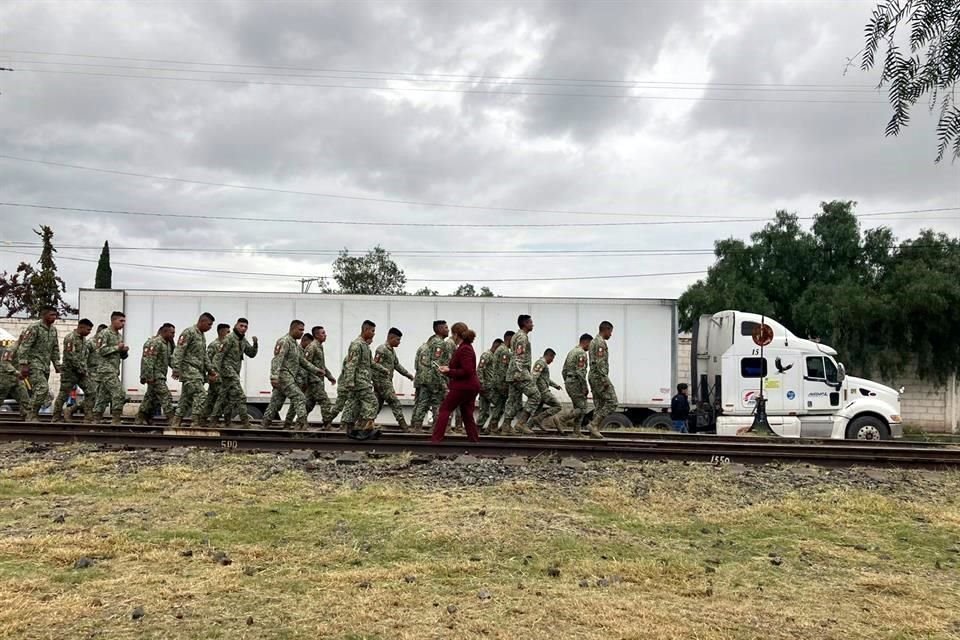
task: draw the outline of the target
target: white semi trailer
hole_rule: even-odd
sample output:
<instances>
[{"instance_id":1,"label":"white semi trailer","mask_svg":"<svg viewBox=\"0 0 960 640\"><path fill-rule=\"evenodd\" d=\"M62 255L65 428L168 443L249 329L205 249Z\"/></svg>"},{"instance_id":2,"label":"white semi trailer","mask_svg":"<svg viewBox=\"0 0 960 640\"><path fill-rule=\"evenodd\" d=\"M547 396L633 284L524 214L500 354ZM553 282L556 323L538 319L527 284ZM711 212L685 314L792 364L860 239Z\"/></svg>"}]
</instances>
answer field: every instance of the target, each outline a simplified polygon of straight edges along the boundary
<instances>
[{"instance_id":1,"label":"white semi trailer","mask_svg":"<svg viewBox=\"0 0 960 640\"><path fill-rule=\"evenodd\" d=\"M374 346L382 343L390 326L398 327L404 335L398 352L401 364L412 372L415 350L431 335L433 320L464 321L479 334L474 346L480 353L507 330L517 330L517 315L530 314L536 324L530 340L536 358L548 347L556 350L557 360L551 368L553 380L560 382L563 359L585 331L595 336L600 321L607 320L614 324L614 334L610 342L611 379L618 393L622 412L609 418L617 425L669 426L667 410L677 378L677 316L675 300L637 299L376 296L188 291L83 289L79 295L80 314L96 323L108 323L111 311L122 310L127 316L125 340L131 347L129 358L123 363L122 380L129 399L140 401L146 388L139 381L141 345L166 321L175 324L178 332L196 322L201 312L211 312L219 322L233 324L239 316L250 321L248 336L259 336L260 352L256 358L245 360L241 375L250 414L257 418L267 406L271 393L269 370L274 341L287 333L291 319L302 319L308 328L321 324L327 331L326 362L336 376L340 372L343 357L350 342L359 334L361 322L367 318L378 324ZM403 403L412 404L413 384L397 375L393 381ZM169 380L176 400L180 384ZM393 417L385 410L379 420L389 422ZM207 335L208 343L217 336L212 329ZM563 403L569 400L562 391L557 393ZM335 396L337 388L328 386L328 391ZM318 409L311 418L319 420Z\"/></svg>"},{"instance_id":2,"label":"white semi trailer","mask_svg":"<svg viewBox=\"0 0 960 640\"><path fill-rule=\"evenodd\" d=\"M892 388L868 380L847 375L843 364L836 361L837 352L829 346L795 336L779 322L756 314L733 311L726 311L700 317L692 342L691 376L693 380L693 397L698 401L697 426L724 435L734 435L751 426L761 389L765 399L769 424L774 432L783 437L798 437L876 440L902 436L900 393ZM772 331L772 340L761 349L753 337L762 322Z\"/></svg>"}]
</instances>

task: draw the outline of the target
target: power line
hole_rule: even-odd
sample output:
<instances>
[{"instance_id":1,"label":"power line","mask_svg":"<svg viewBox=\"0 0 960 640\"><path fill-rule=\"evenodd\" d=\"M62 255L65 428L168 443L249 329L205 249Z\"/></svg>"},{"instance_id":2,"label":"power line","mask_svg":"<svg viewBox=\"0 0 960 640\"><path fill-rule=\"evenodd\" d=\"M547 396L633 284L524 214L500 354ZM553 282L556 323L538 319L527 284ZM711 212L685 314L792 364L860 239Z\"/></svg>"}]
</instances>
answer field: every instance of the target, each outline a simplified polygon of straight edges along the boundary
<instances>
[{"instance_id":1,"label":"power line","mask_svg":"<svg viewBox=\"0 0 960 640\"><path fill-rule=\"evenodd\" d=\"M509 213L526 213L556 215L570 215L620 217L649 217L692 218L703 219L711 217L699 214L609 212L607 211L548 209L475 205L459 203L421 201L303 191L234 183L223 183L110 169L23 157L7 154L0 154L0 159L88 171L100 173L207 186L336 199L437 208L494 211ZM862 213L856 215L863 217L912 213L925 213L960 209L954 208L926 209ZM752 218L756 220L765 220L768 218Z\"/></svg>"},{"instance_id":2,"label":"power line","mask_svg":"<svg viewBox=\"0 0 960 640\"><path fill-rule=\"evenodd\" d=\"M608 99L708 102L807 104L862 104L887 105L885 100L805 99L781 98L745 98L706 96L677 96L614 94L549 92L543 91L509 91L499 90L376 86L281 82L254 80L233 80L218 78L199 78L74 71L28 68L21 67L16 70L33 73L115 78L245 85L294 87L308 88L403 92L450 93L500 97L505 96L586 98Z\"/></svg>"},{"instance_id":3,"label":"power line","mask_svg":"<svg viewBox=\"0 0 960 640\"><path fill-rule=\"evenodd\" d=\"M433 228L564 228L630 227L642 226L718 224L769 222L772 218L717 218L705 220L671 220L581 223L466 223L370 221L346 220L326 220L231 216L221 215L181 214L45 205L32 203L0 202L0 206L17 207L80 213L97 213L143 217L152 217L172 219L191 219L212 221L255 222L314 225ZM949 211L960 210L960 207L907 211L902 213L922 213L936 211ZM861 217L887 215L894 212L876 212L855 215ZM816 216L797 216L801 220L815 220ZM888 217L884 220L905 220L918 221L911 218L892 218ZM945 218L949 220L960 220L960 218ZM937 219L928 217L922 221Z\"/></svg>"},{"instance_id":4,"label":"power line","mask_svg":"<svg viewBox=\"0 0 960 640\"><path fill-rule=\"evenodd\" d=\"M172 64L202 66L302 71L323 73L354 74L362 73L375 75L398 76L411 76L441 78L454 78L470 80L540 81L580 83L599 82L614 84L638 84L655 83L681 86L692 85L702 85L744 87L845 87L876 89L875 85L826 84L822 83L806 84L789 83L691 82L651 80L632 80L589 78L575 78L532 76L509 76L485 74L457 74L430 72L369 70L361 69L316 68L297 66L267 65L236 63L189 61L71 53L61 53L30 50L0 49L0 53L50 56L139 62L159 64Z\"/></svg>"},{"instance_id":5,"label":"power line","mask_svg":"<svg viewBox=\"0 0 960 640\"><path fill-rule=\"evenodd\" d=\"M273 78L288 78L388 82L440 83L455 84L488 85L492 91L502 87L527 87L595 88L606 89L634 90L713 91L761 92L768 93L842 93L879 95L876 88L841 88L790 86L781 87L738 85L734 86L714 86L709 83L673 83L652 81L620 84L616 81L601 81L572 84L564 82L540 81L506 81L493 78L454 79L400 76L376 77L372 74L363 76L351 75L305 74L160 67L151 67L97 63L83 63L42 60L17 60L17 64L57 65L101 69L117 69L131 71L172 73L213 74L240 76L263 76Z\"/></svg>"},{"instance_id":6,"label":"power line","mask_svg":"<svg viewBox=\"0 0 960 640\"><path fill-rule=\"evenodd\" d=\"M573 281L615 279L628 279L652 277L698 275L706 273L706 269L694 271L663 272L649 273L625 274L613 274L559 277L555 276L536 276L520 278L475 278L475 283L496 282L500 283L521 282ZM309 277L302 274L283 274L184 267L176 267L165 265L151 265L138 263L118 262L111 261L111 265L179 272L200 273L237 276L294 279ZM407 278L405 282L412 283L451 282L462 283L465 279L425 278ZM57 259L90 263L95 263L99 260L58 254ZM0 249L4 253L18 253L12 251Z\"/></svg>"}]
</instances>

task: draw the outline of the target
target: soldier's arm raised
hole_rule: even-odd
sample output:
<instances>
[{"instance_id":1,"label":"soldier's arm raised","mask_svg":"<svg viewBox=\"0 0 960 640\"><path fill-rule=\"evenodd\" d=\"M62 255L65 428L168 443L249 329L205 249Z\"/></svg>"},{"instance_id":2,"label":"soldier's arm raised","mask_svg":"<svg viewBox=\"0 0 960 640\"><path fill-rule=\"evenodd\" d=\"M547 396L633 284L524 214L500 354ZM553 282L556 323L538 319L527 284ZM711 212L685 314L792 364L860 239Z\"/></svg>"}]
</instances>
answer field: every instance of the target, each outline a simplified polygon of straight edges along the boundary
<instances>
[{"instance_id":1,"label":"soldier's arm raised","mask_svg":"<svg viewBox=\"0 0 960 640\"><path fill-rule=\"evenodd\" d=\"M259 345L258 341L253 342L252 344L245 339L244 337L242 346L244 354L248 357L253 358L258 354L259 349Z\"/></svg>"}]
</instances>

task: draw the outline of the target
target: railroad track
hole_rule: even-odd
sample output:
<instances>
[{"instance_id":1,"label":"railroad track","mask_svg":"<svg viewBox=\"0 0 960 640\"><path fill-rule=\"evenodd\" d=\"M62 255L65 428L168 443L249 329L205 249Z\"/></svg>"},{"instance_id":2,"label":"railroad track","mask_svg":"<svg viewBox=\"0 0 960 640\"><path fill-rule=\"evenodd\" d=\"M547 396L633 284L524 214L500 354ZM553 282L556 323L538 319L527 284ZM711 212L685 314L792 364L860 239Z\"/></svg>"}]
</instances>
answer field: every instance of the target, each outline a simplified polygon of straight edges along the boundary
<instances>
[{"instance_id":1,"label":"railroad track","mask_svg":"<svg viewBox=\"0 0 960 640\"><path fill-rule=\"evenodd\" d=\"M601 432L606 439L654 441L665 440L699 441L713 443L721 442L740 443L747 439L753 442L784 443L847 446L864 446L864 441L805 438L793 438L741 436L720 436L713 434L681 434L669 431L647 431L610 430ZM235 423L231 426L218 426L212 430L249 435L260 432L279 437L298 437L303 433L310 433L320 437L343 434L338 425L331 431L320 431L321 423L311 421L308 432L283 429L262 429L257 421L252 421L253 429L242 429ZM884 447L905 447L938 448L950 443L913 440L869 441L869 446ZM429 431L415 432L404 432L392 425L379 425L384 436L411 437L429 435ZM145 427L134 425L133 417L123 417L123 427L143 429L165 428L169 421L165 418L153 418L153 424ZM56 424L68 429L119 428L108 424L85 425L77 417L70 422ZM18 414L10 413L0 413L0 425L22 423ZM524 439L561 438L555 431L538 431L532 437L527 435ZM40 424L51 425L49 416L40 416ZM516 442L519 436L503 436L507 441ZM568 429L563 436L576 442ZM448 428L448 438L457 436ZM188 418L184 425L192 427ZM491 435L485 437L498 438Z\"/></svg>"},{"instance_id":2,"label":"railroad track","mask_svg":"<svg viewBox=\"0 0 960 640\"><path fill-rule=\"evenodd\" d=\"M163 425L85 425L81 423L27 423L5 419L0 421L0 441L23 441L53 443L90 443L125 448L201 447L237 451L286 451L301 449L323 452L366 451L384 454L406 452L421 455L447 456L464 453L491 457L521 456L526 457L549 456L590 459L655 460L685 460L723 465L786 462L833 466L883 466L921 468L960 468L960 447L919 444L913 445L823 441L815 443L753 438L723 439L706 436L693 437L675 434L671 437L641 438L608 438L604 440L579 440L566 437L532 437L484 436L479 443L469 443L462 436L452 435L442 444L432 444L426 434L384 432L379 439L363 442L346 438L342 432L183 428L171 429Z\"/></svg>"}]
</instances>

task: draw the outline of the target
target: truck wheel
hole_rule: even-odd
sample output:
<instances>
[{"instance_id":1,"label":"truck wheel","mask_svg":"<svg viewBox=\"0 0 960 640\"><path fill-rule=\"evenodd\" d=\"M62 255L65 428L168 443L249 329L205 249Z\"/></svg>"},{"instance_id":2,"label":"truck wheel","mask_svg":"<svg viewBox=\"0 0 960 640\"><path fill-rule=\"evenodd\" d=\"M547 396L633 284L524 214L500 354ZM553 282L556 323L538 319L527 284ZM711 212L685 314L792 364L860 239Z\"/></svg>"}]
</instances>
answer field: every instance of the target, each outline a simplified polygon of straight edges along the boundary
<instances>
[{"instance_id":1,"label":"truck wheel","mask_svg":"<svg viewBox=\"0 0 960 640\"><path fill-rule=\"evenodd\" d=\"M252 420L261 420L263 417L263 412L260 408L256 406L251 404L246 405L247 412L249 416Z\"/></svg>"},{"instance_id":2,"label":"truck wheel","mask_svg":"<svg viewBox=\"0 0 960 640\"><path fill-rule=\"evenodd\" d=\"M657 429L670 431L673 427L673 423L668 414L660 413L652 414L645 419L642 426L648 429Z\"/></svg>"},{"instance_id":3,"label":"truck wheel","mask_svg":"<svg viewBox=\"0 0 960 640\"><path fill-rule=\"evenodd\" d=\"M890 434L888 426L881 420L872 416L860 416L851 421L846 430L846 438L858 440L885 440L890 439Z\"/></svg>"},{"instance_id":4,"label":"truck wheel","mask_svg":"<svg viewBox=\"0 0 960 640\"><path fill-rule=\"evenodd\" d=\"M613 413L606 417L601 425L601 429L626 429L631 428L634 426L631 420L625 415L621 413Z\"/></svg>"}]
</instances>

